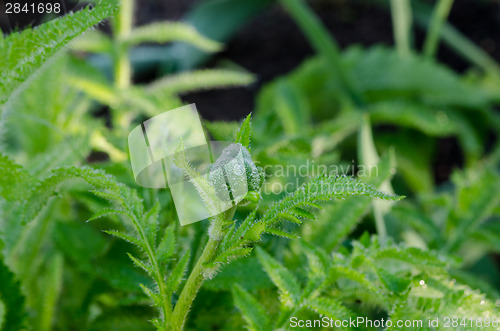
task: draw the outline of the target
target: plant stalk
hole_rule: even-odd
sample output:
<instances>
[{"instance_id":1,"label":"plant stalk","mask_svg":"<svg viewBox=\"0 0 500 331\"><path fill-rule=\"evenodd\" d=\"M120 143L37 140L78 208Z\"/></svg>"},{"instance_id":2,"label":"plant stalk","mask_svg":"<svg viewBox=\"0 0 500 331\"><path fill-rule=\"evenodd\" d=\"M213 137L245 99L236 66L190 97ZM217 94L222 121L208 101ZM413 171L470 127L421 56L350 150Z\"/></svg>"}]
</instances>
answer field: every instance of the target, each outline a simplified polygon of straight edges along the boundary
<instances>
[{"instance_id":1,"label":"plant stalk","mask_svg":"<svg viewBox=\"0 0 500 331\"><path fill-rule=\"evenodd\" d=\"M134 0L121 0L120 8L114 22L114 27L116 54L114 73L115 77L115 86L122 89L129 88L131 81L131 66L128 51L127 40L131 34L132 28L133 16Z\"/></svg>"},{"instance_id":2,"label":"plant stalk","mask_svg":"<svg viewBox=\"0 0 500 331\"><path fill-rule=\"evenodd\" d=\"M369 169L368 172L370 177L377 176L378 173L372 172L373 167L377 167L380 161L374 142L369 115L365 114L363 118L363 122L358 134L358 156L360 163ZM373 201L372 204L377 232L381 243L385 243L387 238L387 230L384 218L384 203L388 203L381 201ZM390 185L390 181L383 183L378 187L386 186L386 190L392 191L392 187Z\"/></svg>"},{"instance_id":3,"label":"plant stalk","mask_svg":"<svg viewBox=\"0 0 500 331\"><path fill-rule=\"evenodd\" d=\"M173 311L171 324L174 331L179 331L183 329L190 308L205 278L204 273L205 269L203 265L214 257L217 252L220 243L223 237L221 233L224 222L233 218L236 207L234 207L220 215L223 217L213 218L212 221L209 239L201 255L187 280Z\"/></svg>"},{"instance_id":4,"label":"plant stalk","mask_svg":"<svg viewBox=\"0 0 500 331\"><path fill-rule=\"evenodd\" d=\"M113 23L113 31L115 36L114 53L114 75L115 87L122 92L130 87L132 78L132 72L129 54L128 40L132 31L134 6L134 0L121 0L120 8ZM125 112L121 111L115 115L116 122L120 127L125 129L128 128L130 122L129 117Z\"/></svg>"},{"instance_id":5,"label":"plant stalk","mask_svg":"<svg viewBox=\"0 0 500 331\"><path fill-rule=\"evenodd\" d=\"M411 51L411 40L412 18L412 14L411 5L409 0L391 0L391 13L393 25L394 37L396 46L398 53L402 56L406 56L410 55Z\"/></svg>"},{"instance_id":6,"label":"plant stalk","mask_svg":"<svg viewBox=\"0 0 500 331\"><path fill-rule=\"evenodd\" d=\"M441 30L444 24L447 19L454 1L455 0L439 0L438 4L435 6L427 35L425 40L424 47L424 56L427 58L431 58L435 56L439 42Z\"/></svg>"}]
</instances>

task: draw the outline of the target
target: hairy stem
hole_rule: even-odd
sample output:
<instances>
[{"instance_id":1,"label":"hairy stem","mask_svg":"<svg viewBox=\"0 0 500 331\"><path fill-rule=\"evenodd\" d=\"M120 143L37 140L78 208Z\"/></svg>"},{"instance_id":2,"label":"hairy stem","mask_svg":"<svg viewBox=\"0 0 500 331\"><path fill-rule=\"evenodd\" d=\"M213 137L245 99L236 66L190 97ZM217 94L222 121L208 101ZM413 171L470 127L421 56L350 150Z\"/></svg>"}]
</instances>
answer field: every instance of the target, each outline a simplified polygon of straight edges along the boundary
<instances>
[{"instance_id":1,"label":"hairy stem","mask_svg":"<svg viewBox=\"0 0 500 331\"><path fill-rule=\"evenodd\" d=\"M427 35L425 40L424 47L424 53L425 57L430 58L434 56L436 52L437 48L439 42L441 29L448 16L454 1L455 0L439 0L433 12L432 18Z\"/></svg>"},{"instance_id":2,"label":"hairy stem","mask_svg":"<svg viewBox=\"0 0 500 331\"><path fill-rule=\"evenodd\" d=\"M131 82L132 73L129 55L129 48L127 42L128 39L132 30L133 18L134 0L121 0L120 8L113 22L113 31L115 36L114 55L114 75L115 85L118 90L125 90L130 86ZM116 115L117 124L123 128L127 128L129 121L124 113L122 112Z\"/></svg>"},{"instance_id":3,"label":"hairy stem","mask_svg":"<svg viewBox=\"0 0 500 331\"><path fill-rule=\"evenodd\" d=\"M221 233L224 222L233 218L236 207L234 207L217 217L211 218L211 226L209 239L203 251L191 273L181 293L172 315L172 330L179 331L183 329L190 308L205 278L204 273L205 269L203 265L214 257L217 252L220 243L223 237Z\"/></svg>"},{"instance_id":4,"label":"hairy stem","mask_svg":"<svg viewBox=\"0 0 500 331\"><path fill-rule=\"evenodd\" d=\"M114 22L114 31L116 43L115 65L114 69L115 81L115 85L119 88L126 88L130 85L131 79L131 67L128 54L128 49L126 41L129 37L132 30L133 11L134 5L133 0L121 0L120 8Z\"/></svg>"}]
</instances>

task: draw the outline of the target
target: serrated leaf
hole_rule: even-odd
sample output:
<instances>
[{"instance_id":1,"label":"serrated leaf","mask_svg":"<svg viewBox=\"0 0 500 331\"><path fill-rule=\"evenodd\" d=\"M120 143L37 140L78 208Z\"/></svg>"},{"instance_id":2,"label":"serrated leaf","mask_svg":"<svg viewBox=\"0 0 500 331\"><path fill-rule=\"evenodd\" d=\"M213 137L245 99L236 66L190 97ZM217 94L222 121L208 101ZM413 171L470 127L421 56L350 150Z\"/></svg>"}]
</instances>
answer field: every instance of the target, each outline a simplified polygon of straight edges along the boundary
<instances>
[{"instance_id":1,"label":"serrated leaf","mask_svg":"<svg viewBox=\"0 0 500 331\"><path fill-rule=\"evenodd\" d=\"M464 174L462 179L459 174L455 174L454 179L458 186L456 207L451 218L447 221L451 228L456 222L457 226L453 231L451 237L446 244L447 251L454 252L467 235L468 235L480 226L500 203L500 195L492 193L497 191L500 186L500 176L492 171L485 171L478 174L474 173Z\"/></svg>"},{"instance_id":2,"label":"serrated leaf","mask_svg":"<svg viewBox=\"0 0 500 331\"><path fill-rule=\"evenodd\" d=\"M138 238L132 235L118 231L114 230L105 230L104 232L110 235L114 236L132 244L142 249L145 249L145 246L143 242Z\"/></svg>"},{"instance_id":3,"label":"serrated leaf","mask_svg":"<svg viewBox=\"0 0 500 331\"><path fill-rule=\"evenodd\" d=\"M365 275L351 268L344 266L337 265L330 268L329 272L327 277L326 284L331 284L342 278L344 278L355 282L363 286L367 290L375 296L378 291L376 287L367 279Z\"/></svg>"},{"instance_id":4,"label":"serrated leaf","mask_svg":"<svg viewBox=\"0 0 500 331\"><path fill-rule=\"evenodd\" d=\"M245 119L241 125L236 135L235 143L239 143L248 149L249 152L251 152L250 142L251 140L251 114L252 116L251 112Z\"/></svg>"},{"instance_id":5,"label":"serrated leaf","mask_svg":"<svg viewBox=\"0 0 500 331\"><path fill-rule=\"evenodd\" d=\"M98 1L93 10L89 7L53 20L32 29L27 29L19 33L12 33L5 38L0 39L0 53L3 60L0 64L0 104L4 103L13 92L32 74L45 62L70 41L92 26L98 23L115 12L117 3L114 1Z\"/></svg>"},{"instance_id":6,"label":"serrated leaf","mask_svg":"<svg viewBox=\"0 0 500 331\"><path fill-rule=\"evenodd\" d=\"M299 225L303 223L298 217L292 214L287 213L285 212L280 215L281 218L286 220L292 223L299 224Z\"/></svg>"},{"instance_id":7,"label":"serrated leaf","mask_svg":"<svg viewBox=\"0 0 500 331\"><path fill-rule=\"evenodd\" d=\"M128 44L135 45L146 42L165 43L176 41L186 42L207 52L215 52L221 49L221 44L215 41L209 39L200 34L195 28L185 23L173 22L157 22L141 26L134 29L127 40Z\"/></svg>"},{"instance_id":8,"label":"serrated leaf","mask_svg":"<svg viewBox=\"0 0 500 331\"><path fill-rule=\"evenodd\" d=\"M127 254L136 266L142 269L148 273L152 278L154 274L154 272L149 262L142 260L139 259L133 256L132 254L128 253Z\"/></svg>"},{"instance_id":9,"label":"serrated leaf","mask_svg":"<svg viewBox=\"0 0 500 331\"><path fill-rule=\"evenodd\" d=\"M140 220L145 231L146 236L150 246L155 248L156 244L156 236L158 229L158 217L161 207L158 201L155 204Z\"/></svg>"},{"instance_id":10,"label":"serrated leaf","mask_svg":"<svg viewBox=\"0 0 500 331\"><path fill-rule=\"evenodd\" d=\"M299 216L305 219L314 220L316 219L315 215L309 211L299 207L295 207L291 212L297 216Z\"/></svg>"},{"instance_id":11,"label":"serrated leaf","mask_svg":"<svg viewBox=\"0 0 500 331\"><path fill-rule=\"evenodd\" d=\"M16 331L23 330L26 326L25 322L28 317L25 306L25 299L21 290L20 282L15 279L15 276L4 263L2 258L0 261L0 299L3 303L5 308L4 319L2 330L7 331Z\"/></svg>"},{"instance_id":12,"label":"serrated leaf","mask_svg":"<svg viewBox=\"0 0 500 331\"><path fill-rule=\"evenodd\" d=\"M275 260L267 253L262 249L258 247L257 250L257 257L262 266L270 278L280 291L280 296L285 305L289 306L297 303L301 293L300 286L296 278L285 268Z\"/></svg>"},{"instance_id":13,"label":"serrated leaf","mask_svg":"<svg viewBox=\"0 0 500 331\"><path fill-rule=\"evenodd\" d=\"M165 229L165 233L158 246L156 253L158 262L163 268L167 264L169 259L172 257L175 252L176 245L175 228L175 224L172 224Z\"/></svg>"},{"instance_id":14,"label":"serrated leaf","mask_svg":"<svg viewBox=\"0 0 500 331\"><path fill-rule=\"evenodd\" d=\"M176 94L216 88L243 86L251 84L255 79L252 75L247 73L224 69L206 69L204 70L193 71L171 75L170 75L156 81L147 87L147 93L152 96L166 94Z\"/></svg>"},{"instance_id":15,"label":"serrated leaf","mask_svg":"<svg viewBox=\"0 0 500 331\"><path fill-rule=\"evenodd\" d=\"M232 289L233 296L236 307L239 309L248 325L248 329L255 331L264 331L268 330L269 320L266 311L254 297L250 295L247 291L237 284L235 284Z\"/></svg>"},{"instance_id":16,"label":"serrated leaf","mask_svg":"<svg viewBox=\"0 0 500 331\"><path fill-rule=\"evenodd\" d=\"M140 286L145 294L151 299L156 306L161 306L162 301L160 295L143 284L140 284Z\"/></svg>"},{"instance_id":17,"label":"serrated leaf","mask_svg":"<svg viewBox=\"0 0 500 331\"><path fill-rule=\"evenodd\" d=\"M284 213L292 213L298 207L313 203L329 201L341 198L346 198L352 196L369 196L369 197L395 201L404 198L399 196L380 192L371 185L350 177L344 176L333 176L321 175L323 176L314 177L291 194L274 204L263 213L261 220L265 222L269 225L272 225L279 221L281 217Z\"/></svg>"},{"instance_id":18,"label":"serrated leaf","mask_svg":"<svg viewBox=\"0 0 500 331\"><path fill-rule=\"evenodd\" d=\"M188 265L190 258L190 254L188 250L184 255L179 261L174 268L170 274L166 282L166 288L168 295L176 292L181 284Z\"/></svg>"},{"instance_id":19,"label":"serrated leaf","mask_svg":"<svg viewBox=\"0 0 500 331\"><path fill-rule=\"evenodd\" d=\"M89 167L63 167L52 171L51 175L43 180L31 190L30 196L24 207L24 220L27 221L34 219L47 203L50 198L54 193L57 187L66 180L74 178L81 178L95 188L91 191L96 195L116 203L131 217L134 222L142 217L144 211L142 201L137 195L135 191L122 184L118 183L113 177L106 174L102 171L93 169Z\"/></svg>"},{"instance_id":20,"label":"serrated leaf","mask_svg":"<svg viewBox=\"0 0 500 331\"><path fill-rule=\"evenodd\" d=\"M216 267L220 264L224 264L229 263L234 260L245 256L248 256L251 252L253 248L251 247L238 247L240 248L236 248L230 249L218 255L211 261L205 265L203 266L208 269Z\"/></svg>"},{"instance_id":21,"label":"serrated leaf","mask_svg":"<svg viewBox=\"0 0 500 331\"><path fill-rule=\"evenodd\" d=\"M119 209L109 208L105 208L96 213L87 220L87 222L93 221L98 219L101 218L114 215L120 214L130 216L124 211Z\"/></svg>"},{"instance_id":22,"label":"serrated leaf","mask_svg":"<svg viewBox=\"0 0 500 331\"><path fill-rule=\"evenodd\" d=\"M266 225L264 222L254 222L250 227L245 233L243 236L244 240L249 240L247 241L253 242L260 241L261 237L261 234L265 231Z\"/></svg>"},{"instance_id":23,"label":"serrated leaf","mask_svg":"<svg viewBox=\"0 0 500 331\"><path fill-rule=\"evenodd\" d=\"M296 239L300 238L296 235L285 231L275 227L269 227L263 232L277 236L283 237L289 239Z\"/></svg>"},{"instance_id":24,"label":"serrated leaf","mask_svg":"<svg viewBox=\"0 0 500 331\"><path fill-rule=\"evenodd\" d=\"M334 320L348 320L353 317L354 314L340 302L333 299L329 298L320 297L307 300L304 305L308 308L317 313L328 317Z\"/></svg>"},{"instance_id":25,"label":"serrated leaf","mask_svg":"<svg viewBox=\"0 0 500 331\"><path fill-rule=\"evenodd\" d=\"M36 181L22 166L16 164L5 155L0 153L0 196L9 201L16 201L21 200L27 196L29 192L29 187L33 185Z\"/></svg>"},{"instance_id":26,"label":"serrated leaf","mask_svg":"<svg viewBox=\"0 0 500 331\"><path fill-rule=\"evenodd\" d=\"M377 268L377 273L381 281L390 293L391 292L398 294L406 291L411 283L411 279L407 278L399 277L381 268Z\"/></svg>"},{"instance_id":27,"label":"serrated leaf","mask_svg":"<svg viewBox=\"0 0 500 331\"><path fill-rule=\"evenodd\" d=\"M449 262L453 261L451 258L445 259L439 256L434 252L429 251L425 251L421 249L413 247L402 248L398 247L387 247L374 252L373 258L376 260L381 259L390 259L397 260L401 262L420 267L420 268L427 269L434 268L436 271L440 269L442 270L446 267Z\"/></svg>"},{"instance_id":28,"label":"serrated leaf","mask_svg":"<svg viewBox=\"0 0 500 331\"><path fill-rule=\"evenodd\" d=\"M320 247L316 247L309 244L305 242L301 242L301 245L307 257L309 264L309 268L313 275L317 275L321 276L326 275L330 265L330 260L331 260L328 256L325 251L323 251Z\"/></svg>"}]
</instances>

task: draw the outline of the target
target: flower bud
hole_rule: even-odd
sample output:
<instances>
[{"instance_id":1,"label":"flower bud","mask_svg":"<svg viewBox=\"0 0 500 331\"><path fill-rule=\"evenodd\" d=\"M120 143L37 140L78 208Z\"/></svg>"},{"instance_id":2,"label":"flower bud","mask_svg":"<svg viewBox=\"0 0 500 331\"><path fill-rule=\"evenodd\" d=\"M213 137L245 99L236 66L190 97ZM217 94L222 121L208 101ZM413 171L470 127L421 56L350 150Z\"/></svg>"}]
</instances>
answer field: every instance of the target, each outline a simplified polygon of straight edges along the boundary
<instances>
[{"instance_id":1,"label":"flower bud","mask_svg":"<svg viewBox=\"0 0 500 331\"><path fill-rule=\"evenodd\" d=\"M242 145L238 143L230 145L223 150L220 156L212 165L209 169L209 180L214 187L218 198L224 201L234 201L234 198L246 192L242 192L243 188L249 191L259 192L264 180L264 172L262 168L255 165L248 150Z\"/></svg>"}]
</instances>

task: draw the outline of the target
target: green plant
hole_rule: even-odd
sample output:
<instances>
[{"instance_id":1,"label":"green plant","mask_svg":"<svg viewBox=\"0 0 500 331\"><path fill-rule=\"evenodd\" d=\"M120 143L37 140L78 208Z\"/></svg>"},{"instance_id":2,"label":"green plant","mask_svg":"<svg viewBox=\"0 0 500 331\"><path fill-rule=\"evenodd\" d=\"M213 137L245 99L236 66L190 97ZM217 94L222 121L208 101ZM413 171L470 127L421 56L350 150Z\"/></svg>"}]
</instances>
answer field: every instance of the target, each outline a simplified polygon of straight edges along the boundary
<instances>
[{"instance_id":1,"label":"green plant","mask_svg":"<svg viewBox=\"0 0 500 331\"><path fill-rule=\"evenodd\" d=\"M145 43L183 42L206 52L216 52L223 47L186 23L162 22L135 27L133 23L134 1L101 1L74 14L1 38L0 91L0 329L5 330L241 330L292 329L294 322L330 318L333 323L352 319L428 321L459 314L461 330L480 329L467 322L500 315L500 273L495 254L499 254L499 177L500 145L498 141L499 117L495 109L499 100L494 76L497 65L445 22L451 1L439 1L433 16L422 56L412 43L411 23L429 22L430 11L421 3L393 1L396 47L341 48L304 1L284 0L279 2L297 23L317 53L288 74L264 85L258 94L255 111L241 122L203 121L211 138L234 142L211 167L223 166L239 150L244 159L244 170L204 177L194 168L180 143L175 164L186 172L209 210L218 210L223 191L228 191L233 207L202 222L177 227L176 209L170 191L141 188L133 181L126 142L128 131L146 119L183 104L182 93L221 87L242 86L255 81L252 74L224 67L187 71L160 77L144 85L134 84L133 50ZM432 58L440 39L453 44L488 74L459 75ZM434 178L437 148L443 138L456 139L464 166L453 170L449 181L437 182ZM245 199L236 204L229 175L250 185ZM107 17L111 17L112 35L90 28ZM93 65L96 53L100 62L107 57L113 70L108 73ZM307 169L307 176L280 169ZM185 57L191 68L199 53ZM497 329L493 322L481 329ZM291 187L288 193L273 188ZM364 325L360 329L381 329Z\"/></svg>"}]
</instances>

